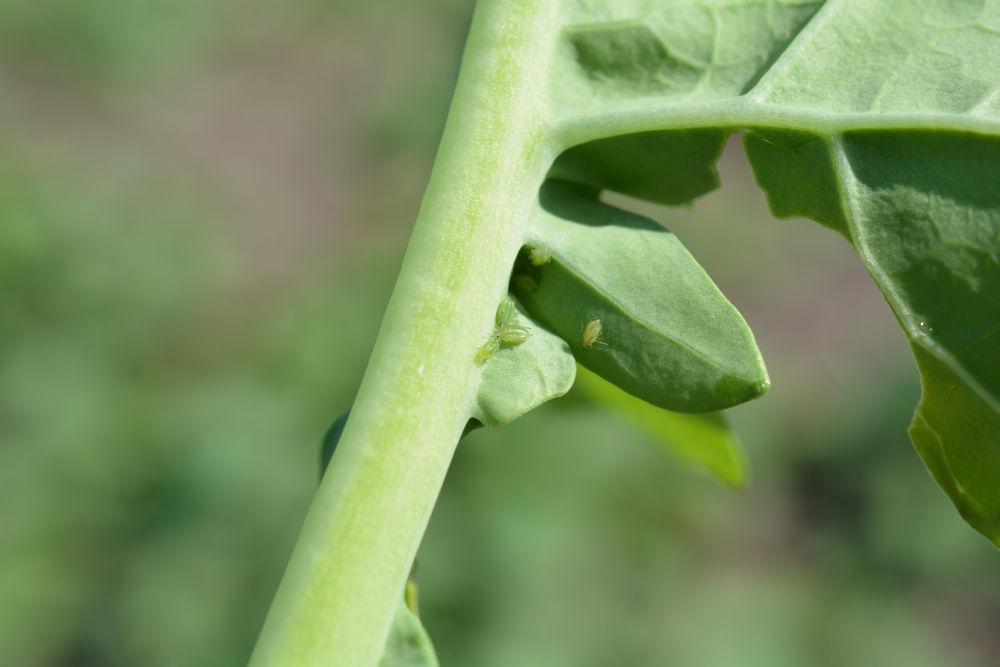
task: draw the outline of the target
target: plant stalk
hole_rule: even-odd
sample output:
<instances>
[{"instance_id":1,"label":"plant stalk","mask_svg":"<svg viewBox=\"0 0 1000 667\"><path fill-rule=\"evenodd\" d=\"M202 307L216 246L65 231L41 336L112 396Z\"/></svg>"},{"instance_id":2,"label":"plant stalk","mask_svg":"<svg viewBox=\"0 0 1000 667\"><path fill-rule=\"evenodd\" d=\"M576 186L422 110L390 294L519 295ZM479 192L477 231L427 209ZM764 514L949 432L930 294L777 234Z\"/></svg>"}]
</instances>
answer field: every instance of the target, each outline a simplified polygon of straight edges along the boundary
<instances>
[{"instance_id":1,"label":"plant stalk","mask_svg":"<svg viewBox=\"0 0 1000 667\"><path fill-rule=\"evenodd\" d=\"M375 667L378 663L411 566L474 399L479 373L474 357L491 330L496 306L506 289L511 266L524 237L527 216L545 172L555 155L555 147L544 143L544 93L557 3L540 0L482 0L476 9L454 98L430 182L371 358L346 428L312 505L250 661L250 667Z\"/></svg>"}]
</instances>

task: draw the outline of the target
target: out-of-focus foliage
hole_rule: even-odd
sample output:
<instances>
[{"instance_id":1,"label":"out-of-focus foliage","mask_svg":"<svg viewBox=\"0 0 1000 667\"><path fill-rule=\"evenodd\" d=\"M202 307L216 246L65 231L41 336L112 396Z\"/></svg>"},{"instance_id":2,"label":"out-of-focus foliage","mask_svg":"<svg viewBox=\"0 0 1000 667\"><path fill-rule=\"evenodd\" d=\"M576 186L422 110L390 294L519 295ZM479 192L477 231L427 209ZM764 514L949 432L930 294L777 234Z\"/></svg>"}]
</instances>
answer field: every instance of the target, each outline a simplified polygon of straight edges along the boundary
<instances>
[{"instance_id":1,"label":"out-of-focus foliage","mask_svg":"<svg viewBox=\"0 0 1000 667\"><path fill-rule=\"evenodd\" d=\"M35 126L53 97L32 95L38 80L17 86L22 68L70 71L77 55L58 55L86 34L0 47L0 74L8 84L0 151L0 665L20 667L223 667L244 665L315 486L319 440L330 421L351 403L377 329L436 138L466 12L459 3L321 3L270 7L242 27L291 53L305 36L273 17L321 17L313 27L329 46L323 68L337 65L341 22L358 35L343 57L372 62L397 44L380 38L386 22L413 27L412 41L452 50L431 65L406 53L390 53L404 85L355 90L328 111L330 124L350 121L357 165L332 164L306 193L320 201L342 182L359 220L328 216L333 237L288 255L257 239L256 224L309 239L298 216L255 218L265 192L205 185L201 163L156 144L138 143L129 123L113 125L115 144L89 140L64 128ZM995 623L1000 611L995 549L958 522L946 497L935 489L902 432L918 393L913 366L899 350L901 340L858 263L829 232L803 223L773 221L744 170L727 157L722 166L724 190L665 220L753 325L776 384L767 401L736 410L735 423L754 463L755 483L739 495L680 469L641 431L592 407L574 393L502 429L476 431L462 442L419 559L422 616L444 666L531 667L686 664L716 667L882 665L987 667L1000 662ZM200 43L195 57L138 66L153 47L127 34L146 3L17 2L0 4L0 35L21 33L11 16L46 16L45 35L56 29L111 31L109 57L83 46L78 53L108 69L65 82L43 79L58 101L80 88L118 94L115 72L133 71L140 79L169 65L175 80L218 80L227 22L215 23L213 4L177 3L179 17L156 26L174 44ZM331 149L330 136L317 127L301 143ZM261 66L261 80L278 85L288 71ZM117 109L128 119L145 100L130 97ZM111 12L107 21L79 22L80 12ZM264 164L278 182L288 163ZM304 106L324 91L303 86ZM212 165L242 174L246 163ZM269 86L260 87L258 104L270 102Z\"/></svg>"},{"instance_id":2,"label":"out-of-focus foliage","mask_svg":"<svg viewBox=\"0 0 1000 667\"><path fill-rule=\"evenodd\" d=\"M642 429L655 439L667 452L696 469L708 470L721 481L735 488L742 488L748 483L749 473L746 454L724 413L682 414L660 409L621 390L594 373L581 368L577 374L576 387L600 407L609 409Z\"/></svg>"},{"instance_id":3,"label":"out-of-focus foliage","mask_svg":"<svg viewBox=\"0 0 1000 667\"><path fill-rule=\"evenodd\" d=\"M196 60L211 43L213 36L224 20L223 3L203 2L199 0L175 0L165 3L154 0L90 0L84 3L73 0L6 0L0 7L0 54L7 60L29 68L59 68L69 75L103 78L145 76Z\"/></svg>"},{"instance_id":4,"label":"out-of-focus foliage","mask_svg":"<svg viewBox=\"0 0 1000 667\"><path fill-rule=\"evenodd\" d=\"M232 364L207 311L221 295L219 268L232 264L212 233L195 225L211 216L211 210L178 203L177 193L160 191L161 184L117 173L110 189L107 174L49 164L42 172L15 171L9 152L0 171L0 261L4 289L0 354L0 541L0 663L14 665L164 664L177 660L205 664L238 664L225 656L249 639L260 612L240 603L247 585L280 566L281 555L250 559L239 557L259 542L295 532L274 511L302 506L297 488L282 484L281 463L289 458L281 445L294 435L294 412L267 397L271 390ZM240 465L240 448L247 433L258 445L259 462ZM265 480L277 490L267 501L247 492ZM218 604L191 604L208 591ZM259 466L268 457L277 468L269 471Z\"/></svg>"}]
</instances>

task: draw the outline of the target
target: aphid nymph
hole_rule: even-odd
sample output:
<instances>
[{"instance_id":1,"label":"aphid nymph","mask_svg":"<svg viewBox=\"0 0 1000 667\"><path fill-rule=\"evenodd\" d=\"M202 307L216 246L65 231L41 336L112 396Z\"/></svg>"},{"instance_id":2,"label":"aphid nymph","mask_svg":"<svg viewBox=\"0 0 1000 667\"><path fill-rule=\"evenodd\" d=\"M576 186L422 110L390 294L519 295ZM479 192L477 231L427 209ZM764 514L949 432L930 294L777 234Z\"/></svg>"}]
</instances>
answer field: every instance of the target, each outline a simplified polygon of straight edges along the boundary
<instances>
[{"instance_id":1,"label":"aphid nymph","mask_svg":"<svg viewBox=\"0 0 1000 667\"><path fill-rule=\"evenodd\" d=\"M486 343L481 346L476 353L475 360L478 365L482 365L503 348L515 347L527 341L530 335L529 329L519 324L517 308L512 298L508 294L502 300L498 306L495 316L495 324L492 332Z\"/></svg>"},{"instance_id":2,"label":"aphid nymph","mask_svg":"<svg viewBox=\"0 0 1000 667\"><path fill-rule=\"evenodd\" d=\"M498 307L495 318L495 327L494 336L498 336L501 346L508 347L516 346L525 342L529 335L529 330L518 323L517 310L513 300L508 294L503 299Z\"/></svg>"},{"instance_id":3,"label":"aphid nymph","mask_svg":"<svg viewBox=\"0 0 1000 667\"><path fill-rule=\"evenodd\" d=\"M602 322L599 318L595 318L586 323L583 330L582 339L582 348L590 348L594 345L599 343L603 328Z\"/></svg>"},{"instance_id":4,"label":"aphid nymph","mask_svg":"<svg viewBox=\"0 0 1000 667\"><path fill-rule=\"evenodd\" d=\"M547 263L551 260L551 252L546 246L532 246L529 251L529 259L532 265L537 266L541 266Z\"/></svg>"},{"instance_id":5,"label":"aphid nymph","mask_svg":"<svg viewBox=\"0 0 1000 667\"><path fill-rule=\"evenodd\" d=\"M474 359L478 365L482 365L499 351L501 344L500 337L495 333L493 333L484 345L479 348Z\"/></svg>"},{"instance_id":6,"label":"aphid nymph","mask_svg":"<svg viewBox=\"0 0 1000 667\"><path fill-rule=\"evenodd\" d=\"M499 327L503 327L516 321L517 312L516 307L511 297L507 295L502 300L497 309L495 317L495 324Z\"/></svg>"},{"instance_id":7,"label":"aphid nymph","mask_svg":"<svg viewBox=\"0 0 1000 667\"><path fill-rule=\"evenodd\" d=\"M530 293L536 291L539 287L538 279L526 273L516 273L512 279L512 285L517 291Z\"/></svg>"},{"instance_id":8,"label":"aphid nymph","mask_svg":"<svg viewBox=\"0 0 1000 667\"><path fill-rule=\"evenodd\" d=\"M525 327L513 324L509 324L499 329L499 336L502 344L508 346L516 346L525 342L529 336L529 331Z\"/></svg>"}]
</instances>

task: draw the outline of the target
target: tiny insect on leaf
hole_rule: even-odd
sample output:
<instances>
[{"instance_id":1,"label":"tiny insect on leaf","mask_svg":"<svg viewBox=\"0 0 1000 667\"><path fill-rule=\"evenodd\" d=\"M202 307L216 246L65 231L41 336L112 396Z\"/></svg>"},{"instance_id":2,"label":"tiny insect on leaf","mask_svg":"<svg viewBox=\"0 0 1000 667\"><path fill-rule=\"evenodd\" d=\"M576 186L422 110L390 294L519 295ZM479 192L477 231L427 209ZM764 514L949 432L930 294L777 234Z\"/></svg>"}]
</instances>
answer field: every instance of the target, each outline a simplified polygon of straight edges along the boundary
<instances>
[{"instance_id":1,"label":"tiny insect on leaf","mask_svg":"<svg viewBox=\"0 0 1000 667\"><path fill-rule=\"evenodd\" d=\"M495 332L493 333L484 345L480 347L476 354L475 359L476 363L481 365L493 356L500 348L500 339Z\"/></svg>"},{"instance_id":2,"label":"tiny insect on leaf","mask_svg":"<svg viewBox=\"0 0 1000 667\"><path fill-rule=\"evenodd\" d=\"M507 346L515 346L524 343L528 338L530 334L526 327L514 325L509 325L500 329L499 336L501 343Z\"/></svg>"},{"instance_id":3,"label":"tiny insect on leaf","mask_svg":"<svg viewBox=\"0 0 1000 667\"><path fill-rule=\"evenodd\" d=\"M601 320L597 318L588 321L584 328L582 339L582 346L585 348L589 348L600 342L600 338L603 331L603 325Z\"/></svg>"},{"instance_id":4,"label":"tiny insect on leaf","mask_svg":"<svg viewBox=\"0 0 1000 667\"><path fill-rule=\"evenodd\" d=\"M525 273L516 273L512 279L512 285L518 292L527 292L529 293L537 290L539 286L538 280L532 275Z\"/></svg>"},{"instance_id":5,"label":"tiny insect on leaf","mask_svg":"<svg viewBox=\"0 0 1000 667\"><path fill-rule=\"evenodd\" d=\"M551 260L551 252L548 247L542 246L533 246L529 252L529 258L532 265L537 266L541 266L547 263Z\"/></svg>"},{"instance_id":6,"label":"tiny insect on leaf","mask_svg":"<svg viewBox=\"0 0 1000 667\"><path fill-rule=\"evenodd\" d=\"M503 298L497 309L495 317L495 322L498 327L503 327L515 321L517 312L512 298L508 295Z\"/></svg>"}]
</instances>

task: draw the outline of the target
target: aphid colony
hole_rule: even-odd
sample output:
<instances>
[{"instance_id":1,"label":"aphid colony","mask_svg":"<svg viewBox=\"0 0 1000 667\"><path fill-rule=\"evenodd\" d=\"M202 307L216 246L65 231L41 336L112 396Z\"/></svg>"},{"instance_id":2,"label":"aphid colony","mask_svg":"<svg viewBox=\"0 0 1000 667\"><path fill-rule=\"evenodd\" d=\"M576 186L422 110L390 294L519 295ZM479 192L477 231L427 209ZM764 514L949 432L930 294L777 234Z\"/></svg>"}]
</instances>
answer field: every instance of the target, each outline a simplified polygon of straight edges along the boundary
<instances>
[{"instance_id":1,"label":"aphid colony","mask_svg":"<svg viewBox=\"0 0 1000 667\"><path fill-rule=\"evenodd\" d=\"M494 330L487 342L477 351L476 362L481 365L503 348L515 347L526 341L529 335L528 330L517 323L517 311L511 296L505 296L497 310ZM521 249L515 262L511 285L516 292L533 292L538 289L541 276L540 268L553 260L552 250L543 245L526 245ZM583 323L581 331L581 346L585 349L607 345L602 339L604 328L601 318L593 318Z\"/></svg>"},{"instance_id":2,"label":"aphid colony","mask_svg":"<svg viewBox=\"0 0 1000 667\"><path fill-rule=\"evenodd\" d=\"M512 298L508 295L504 297L497 309L495 317L495 325L492 333L486 343L478 350L475 358L477 363L482 365L502 348L515 347L525 342L530 334L529 330L518 323L517 310Z\"/></svg>"}]
</instances>

